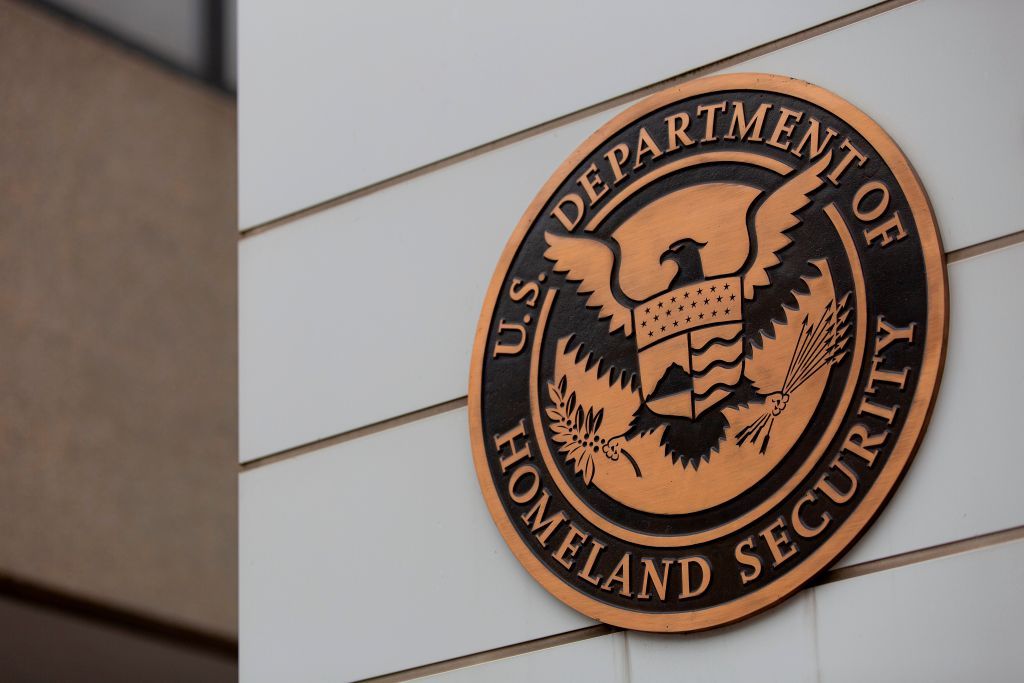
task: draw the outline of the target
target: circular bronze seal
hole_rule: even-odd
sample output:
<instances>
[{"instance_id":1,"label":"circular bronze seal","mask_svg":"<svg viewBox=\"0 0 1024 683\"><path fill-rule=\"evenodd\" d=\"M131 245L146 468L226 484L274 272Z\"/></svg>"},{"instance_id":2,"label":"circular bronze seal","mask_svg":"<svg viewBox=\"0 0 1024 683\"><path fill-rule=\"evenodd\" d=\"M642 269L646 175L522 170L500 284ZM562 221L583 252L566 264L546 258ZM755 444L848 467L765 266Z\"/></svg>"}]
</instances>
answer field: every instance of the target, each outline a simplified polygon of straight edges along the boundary
<instances>
[{"instance_id":1,"label":"circular bronze seal","mask_svg":"<svg viewBox=\"0 0 1024 683\"><path fill-rule=\"evenodd\" d=\"M604 125L565 161L530 204L503 253L485 298L472 357L469 410L475 466L490 513L519 561L551 594L590 617L618 626L653 631L692 631L734 622L781 601L838 558L877 515L908 466L929 417L943 361L947 319L947 294L943 250L924 190L905 157L878 125L846 101L813 85L780 76L745 74L695 80L649 97Z\"/></svg>"}]
</instances>

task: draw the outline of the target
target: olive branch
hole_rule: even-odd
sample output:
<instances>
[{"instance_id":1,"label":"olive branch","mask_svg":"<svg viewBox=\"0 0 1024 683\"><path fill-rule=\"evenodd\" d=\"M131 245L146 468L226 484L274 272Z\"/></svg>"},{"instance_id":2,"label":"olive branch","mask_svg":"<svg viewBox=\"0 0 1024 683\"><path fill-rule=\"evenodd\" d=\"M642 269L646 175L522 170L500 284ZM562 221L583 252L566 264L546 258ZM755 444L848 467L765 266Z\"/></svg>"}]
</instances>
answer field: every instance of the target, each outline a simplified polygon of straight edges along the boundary
<instances>
[{"instance_id":1,"label":"olive branch","mask_svg":"<svg viewBox=\"0 0 1024 683\"><path fill-rule=\"evenodd\" d=\"M574 473L582 475L584 483L589 486L593 479L596 470L593 458L596 453L602 453L611 460L617 460L620 453L625 453L619 446L618 440L610 440L599 433L604 415L604 409L595 410L578 403L575 391L569 392L567 378L563 375L557 384L552 381L548 382L548 392L553 405L545 409L549 420L549 427L553 433L552 440L560 444L559 452L564 453L566 462L574 463Z\"/></svg>"}]
</instances>

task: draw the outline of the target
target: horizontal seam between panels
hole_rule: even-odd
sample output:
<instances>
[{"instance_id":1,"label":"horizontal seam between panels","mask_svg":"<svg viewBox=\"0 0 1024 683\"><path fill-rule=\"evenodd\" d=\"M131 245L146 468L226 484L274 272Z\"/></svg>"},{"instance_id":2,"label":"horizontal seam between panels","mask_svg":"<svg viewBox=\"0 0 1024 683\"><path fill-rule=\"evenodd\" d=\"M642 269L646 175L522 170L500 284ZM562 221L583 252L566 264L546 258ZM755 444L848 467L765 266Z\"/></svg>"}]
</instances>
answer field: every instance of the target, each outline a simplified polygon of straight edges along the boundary
<instances>
[{"instance_id":1,"label":"horizontal seam between panels","mask_svg":"<svg viewBox=\"0 0 1024 683\"><path fill-rule=\"evenodd\" d=\"M241 463L242 471L247 471L295 457L314 451L343 443L444 413L466 407L467 397L464 396L373 423L270 454Z\"/></svg>"},{"instance_id":2,"label":"horizontal seam between panels","mask_svg":"<svg viewBox=\"0 0 1024 683\"><path fill-rule=\"evenodd\" d=\"M620 628L603 624L599 624L571 631L498 648L371 678L364 679L364 683L396 683L435 674L445 673L475 665L488 663L519 655L534 653L545 649L574 643L620 632Z\"/></svg>"},{"instance_id":3,"label":"horizontal seam between panels","mask_svg":"<svg viewBox=\"0 0 1024 683\"><path fill-rule=\"evenodd\" d=\"M947 252L946 257L947 264L959 262L973 257L982 255L1015 245L1024 242L1024 229L1019 231L972 245Z\"/></svg>"},{"instance_id":4,"label":"horizontal seam between panels","mask_svg":"<svg viewBox=\"0 0 1024 683\"><path fill-rule=\"evenodd\" d=\"M363 683L399 683L421 677L454 671L476 665L493 662L519 655L534 653L546 649L625 631L618 627L601 624L577 630L472 654L363 680ZM945 558L1002 544L1024 539L1024 525L1009 529L981 535L828 571L815 580L807 584L806 588L812 588L937 559Z\"/></svg>"},{"instance_id":5,"label":"horizontal seam between panels","mask_svg":"<svg viewBox=\"0 0 1024 683\"><path fill-rule=\"evenodd\" d=\"M909 4L915 0L887 0L793 33L657 82L652 83L586 107L423 165L360 188L241 230L241 238L253 236L287 225L297 220L338 206L459 163L564 126L669 87L701 77L715 71L727 68L799 43Z\"/></svg>"},{"instance_id":6,"label":"horizontal seam between panels","mask_svg":"<svg viewBox=\"0 0 1024 683\"><path fill-rule=\"evenodd\" d=\"M935 559L943 558L992 546L1024 539L1024 525L1012 528L949 542L870 561L830 570L821 576L813 585L819 586L855 578L884 571L908 566Z\"/></svg>"},{"instance_id":7,"label":"horizontal seam between panels","mask_svg":"<svg viewBox=\"0 0 1024 683\"><path fill-rule=\"evenodd\" d=\"M317 450L367 436L433 416L459 409L467 406L467 397L464 396L383 420L374 423L285 449L241 463L242 470L246 471L308 453ZM992 252L1024 242L1024 229L1014 233L948 252L946 256L947 265Z\"/></svg>"}]
</instances>

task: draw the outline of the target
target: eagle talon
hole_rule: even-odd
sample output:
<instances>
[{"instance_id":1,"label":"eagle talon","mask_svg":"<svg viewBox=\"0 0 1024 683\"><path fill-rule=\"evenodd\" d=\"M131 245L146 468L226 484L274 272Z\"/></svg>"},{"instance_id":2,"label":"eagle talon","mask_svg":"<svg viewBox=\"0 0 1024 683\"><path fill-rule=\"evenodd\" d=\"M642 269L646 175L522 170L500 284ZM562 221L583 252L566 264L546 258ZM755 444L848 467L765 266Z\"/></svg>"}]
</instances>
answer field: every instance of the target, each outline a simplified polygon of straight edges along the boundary
<instances>
[{"instance_id":1,"label":"eagle talon","mask_svg":"<svg viewBox=\"0 0 1024 683\"><path fill-rule=\"evenodd\" d=\"M785 409L789 399L789 394L785 393L777 392L766 397L765 403L771 410L773 416L779 416Z\"/></svg>"},{"instance_id":2,"label":"eagle talon","mask_svg":"<svg viewBox=\"0 0 1024 683\"><path fill-rule=\"evenodd\" d=\"M620 437L616 437L601 446L602 453L609 459L613 461L617 461L622 453L622 445L624 442Z\"/></svg>"}]
</instances>

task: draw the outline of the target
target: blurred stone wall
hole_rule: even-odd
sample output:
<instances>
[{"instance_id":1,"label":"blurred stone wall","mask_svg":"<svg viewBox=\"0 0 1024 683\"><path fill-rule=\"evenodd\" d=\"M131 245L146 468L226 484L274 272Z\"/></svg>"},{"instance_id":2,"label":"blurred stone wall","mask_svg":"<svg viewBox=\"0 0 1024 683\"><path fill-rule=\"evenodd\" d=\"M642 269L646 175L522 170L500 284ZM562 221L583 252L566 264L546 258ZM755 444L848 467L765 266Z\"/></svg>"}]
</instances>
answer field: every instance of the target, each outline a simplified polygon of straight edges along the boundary
<instances>
[{"instance_id":1,"label":"blurred stone wall","mask_svg":"<svg viewBox=\"0 0 1024 683\"><path fill-rule=\"evenodd\" d=\"M235 103L230 97L165 70L143 58L29 4L1 0L0 5L0 575L188 628L233 639L236 634L236 177Z\"/></svg>"}]
</instances>

